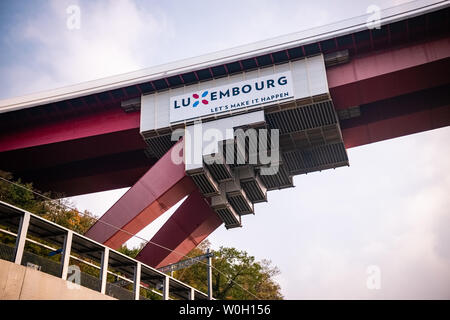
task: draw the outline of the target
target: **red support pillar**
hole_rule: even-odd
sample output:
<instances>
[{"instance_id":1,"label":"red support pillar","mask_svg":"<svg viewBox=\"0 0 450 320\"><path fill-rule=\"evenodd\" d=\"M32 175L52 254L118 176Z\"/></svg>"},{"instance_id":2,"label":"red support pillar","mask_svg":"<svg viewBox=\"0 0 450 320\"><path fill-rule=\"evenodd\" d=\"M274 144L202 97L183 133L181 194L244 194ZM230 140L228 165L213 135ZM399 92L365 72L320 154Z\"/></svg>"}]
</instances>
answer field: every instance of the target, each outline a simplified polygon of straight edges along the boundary
<instances>
[{"instance_id":1,"label":"red support pillar","mask_svg":"<svg viewBox=\"0 0 450 320\"><path fill-rule=\"evenodd\" d=\"M190 177L185 174L185 167L184 163L176 164L171 160L171 149L134 184L85 234L88 237L115 249L119 248L125 242L130 239L132 235L137 233L184 197L197 188ZM126 232L120 231L112 226L125 230ZM183 142L179 140L178 144Z\"/></svg>"},{"instance_id":2,"label":"red support pillar","mask_svg":"<svg viewBox=\"0 0 450 320\"><path fill-rule=\"evenodd\" d=\"M180 260L222 224L221 220L215 212L210 207L209 203L203 197L197 189L190 195L155 235L151 240L140 252L136 258L140 261L156 268L176 262Z\"/></svg>"}]
</instances>

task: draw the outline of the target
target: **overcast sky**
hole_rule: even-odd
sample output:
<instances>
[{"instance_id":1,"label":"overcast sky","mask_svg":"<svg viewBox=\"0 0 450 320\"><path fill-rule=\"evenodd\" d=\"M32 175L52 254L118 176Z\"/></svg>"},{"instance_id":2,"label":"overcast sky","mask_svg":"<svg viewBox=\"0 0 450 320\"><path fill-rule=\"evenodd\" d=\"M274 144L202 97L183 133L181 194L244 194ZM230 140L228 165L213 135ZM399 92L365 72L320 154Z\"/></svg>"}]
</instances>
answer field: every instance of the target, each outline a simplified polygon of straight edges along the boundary
<instances>
[{"instance_id":1,"label":"overcast sky","mask_svg":"<svg viewBox=\"0 0 450 320\"><path fill-rule=\"evenodd\" d=\"M296 188L270 192L266 203L256 205L256 215L243 217L243 228L228 230L221 227L209 237L214 248L224 245L245 250L259 259L268 258L281 269L281 275L277 277L285 297L290 299L329 298L345 299L364 298L450 298L450 180L449 145L450 131L449 127L347 150L351 166L294 177ZM368 6L374 4L384 8L406 2L393 0L327 1L269 1L265 0L214 1L0 1L0 99L130 71L269 38L365 14ZM127 190L122 189L71 198L80 209L86 209L100 216ZM76 3L81 9L81 30L68 30L66 26L66 7ZM381 269L381 289L369 290L366 285L367 275L366 270L372 264ZM170 210L138 235L149 239L171 214Z\"/></svg>"}]
</instances>

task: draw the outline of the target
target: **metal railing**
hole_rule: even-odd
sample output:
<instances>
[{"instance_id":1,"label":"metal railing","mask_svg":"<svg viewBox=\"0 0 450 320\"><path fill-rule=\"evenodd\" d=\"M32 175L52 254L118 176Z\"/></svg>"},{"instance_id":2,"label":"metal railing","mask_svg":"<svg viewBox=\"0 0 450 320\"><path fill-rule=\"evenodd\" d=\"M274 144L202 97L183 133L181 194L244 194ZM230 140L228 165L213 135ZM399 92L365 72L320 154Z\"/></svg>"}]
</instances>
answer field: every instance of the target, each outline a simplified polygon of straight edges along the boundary
<instances>
[{"instance_id":1,"label":"metal railing","mask_svg":"<svg viewBox=\"0 0 450 320\"><path fill-rule=\"evenodd\" d=\"M166 274L106 246L64 227L24 210L0 201L0 231L12 237L16 237L14 246L2 245L0 249L0 259L9 260L20 265L27 265L42 268L42 271L59 277L67 281L72 275L69 271L71 261L84 264L90 267L98 277L92 275L82 271L79 279L80 285L120 299L147 299L141 294L141 290L147 290L165 300L174 299L208 299L208 295ZM36 245L49 252L60 254L59 261L40 255L30 252L25 248L31 244ZM132 287L131 291L123 288L127 286Z\"/></svg>"}]
</instances>

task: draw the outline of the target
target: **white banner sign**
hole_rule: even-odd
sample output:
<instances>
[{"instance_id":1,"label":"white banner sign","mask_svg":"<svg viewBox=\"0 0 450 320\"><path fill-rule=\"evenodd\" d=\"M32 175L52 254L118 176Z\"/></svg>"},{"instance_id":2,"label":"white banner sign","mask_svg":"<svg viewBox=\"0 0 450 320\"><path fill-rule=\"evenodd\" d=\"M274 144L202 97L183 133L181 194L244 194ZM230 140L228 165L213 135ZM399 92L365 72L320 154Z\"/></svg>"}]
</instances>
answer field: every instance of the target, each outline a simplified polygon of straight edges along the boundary
<instances>
[{"instance_id":1,"label":"white banner sign","mask_svg":"<svg viewBox=\"0 0 450 320\"><path fill-rule=\"evenodd\" d=\"M294 97L292 78L291 71L273 74L273 75L243 81L184 94L170 98L170 123L190 119L197 118L248 107L270 102L286 99Z\"/></svg>"}]
</instances>

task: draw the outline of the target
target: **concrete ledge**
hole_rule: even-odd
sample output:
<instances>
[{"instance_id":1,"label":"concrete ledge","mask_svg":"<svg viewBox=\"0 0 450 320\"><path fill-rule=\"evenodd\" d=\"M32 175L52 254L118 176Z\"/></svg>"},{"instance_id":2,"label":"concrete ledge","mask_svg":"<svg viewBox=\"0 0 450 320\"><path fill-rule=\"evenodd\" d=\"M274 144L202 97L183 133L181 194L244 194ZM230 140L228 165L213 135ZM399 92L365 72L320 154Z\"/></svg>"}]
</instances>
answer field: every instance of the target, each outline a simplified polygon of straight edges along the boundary
<instances>
[{"instance_id":1,"label":"concrete ledge","mask_svg":"<svg viewBox=\"0 0 450 320\"><path fill-rule=\"evenodd\" d=\"M4 260L0 260L0 300L117 300L109 296L105 295L98 292L82 286L77 286L64 280L42 272Z\"/></svg>"}]
</instances>

